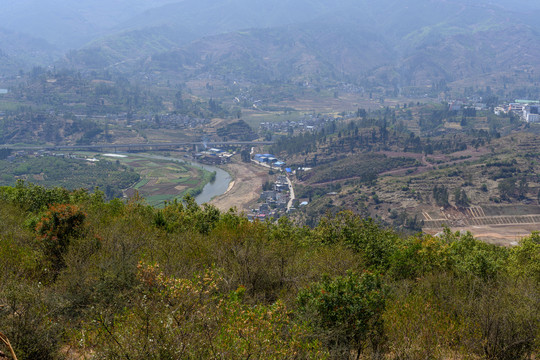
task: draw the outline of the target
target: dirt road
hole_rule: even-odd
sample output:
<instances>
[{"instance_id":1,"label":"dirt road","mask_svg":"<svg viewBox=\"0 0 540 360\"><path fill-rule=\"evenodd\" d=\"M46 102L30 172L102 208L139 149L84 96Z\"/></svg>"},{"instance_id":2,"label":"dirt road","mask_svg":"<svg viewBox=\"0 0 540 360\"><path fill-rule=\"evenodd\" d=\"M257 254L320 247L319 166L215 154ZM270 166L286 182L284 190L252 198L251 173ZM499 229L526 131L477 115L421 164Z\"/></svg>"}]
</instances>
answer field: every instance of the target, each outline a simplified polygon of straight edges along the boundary
<instances>
[{"instance_id":1,"label":"dirt road","mask_svg":"<svg viewBox=\"0 0 540 360\"><path fill-rule=\"evenodd\" d=\"M225 170L229 172L233 178L228 190L225 194L214 198L210 203L223 211L227 211L232 207L236 207L238 211L248 211L253 204L259 199L262 188L262 184L269 179L268 170L250 163L245 163L234 157L231 163L224 166Z\"/></svg>"}]
</instances>

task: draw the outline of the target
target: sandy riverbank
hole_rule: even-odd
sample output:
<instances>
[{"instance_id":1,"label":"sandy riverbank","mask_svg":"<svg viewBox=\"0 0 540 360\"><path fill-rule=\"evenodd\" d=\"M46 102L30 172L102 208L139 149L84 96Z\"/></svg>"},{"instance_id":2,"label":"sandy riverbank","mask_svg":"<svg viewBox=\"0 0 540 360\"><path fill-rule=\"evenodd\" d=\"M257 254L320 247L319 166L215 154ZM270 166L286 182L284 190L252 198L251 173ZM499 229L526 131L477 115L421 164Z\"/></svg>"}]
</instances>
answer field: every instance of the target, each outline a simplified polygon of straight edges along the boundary
<instances>
[{"instance_id":1,"label":"sandy riverbank","mask_svg":"<svg viewBox=\"0 0 540 360\"><path fill-rule=\"evenodd\" d=\"M222 211L226 211L235 206L238 211L249 211L250 205L254 205L259 198L262 190L262 184L269 179L268 170L250 163L246 163L242 162L235 156L230 163L224 166L224 169L230 173L233 179L227 191L222 195L216 197L209 202Z\"/></svg>"}]
</instances>

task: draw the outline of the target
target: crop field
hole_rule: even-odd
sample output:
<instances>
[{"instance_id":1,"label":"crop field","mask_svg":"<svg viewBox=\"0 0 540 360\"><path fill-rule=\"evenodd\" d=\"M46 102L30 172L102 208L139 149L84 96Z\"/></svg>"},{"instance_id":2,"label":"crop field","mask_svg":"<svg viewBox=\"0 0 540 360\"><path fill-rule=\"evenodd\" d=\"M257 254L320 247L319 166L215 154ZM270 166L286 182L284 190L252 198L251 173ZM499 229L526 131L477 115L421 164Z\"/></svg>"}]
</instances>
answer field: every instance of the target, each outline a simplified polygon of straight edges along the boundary
<instances>
[{"instance_id":1,"label":"crop field","mask_svg":"<svg viewBox=\"0 0 540 360\"><path fill-rule=\"evenodd\" d=\"M394 106L399 102L389 100L381 102L380 100L370 99L358 94L342 93L335 97L334 97L329 94L326 96L315 94L304 96L299 95L295 100L286 100L278 103L275 105L290 107L302 111L312 111L326 113L330 113L335 111L335 109L340 109L340 111L355 111L359 108L373 109L377 109L383 106Z\"/></svg>"},{"instance_id":2,"label":"crop field","mask_svg":"<svg viewBox=\"0 0 540 360\"><path fill-rule=\"evenodd\" d=\"M179 199L189 192L195 194L200 191L209 180L210 173L190 165L171 161L153 159L132 154L122 158L118 158L119 162L132 168L141 176L141 180L135 184L124 192L125 196L129 197L133 196L137 191L149 205L161 207L165 201L171 201L175 199Z\"/></svg>"},{"instance_id":3,"label":"crop field","mask_svg":"<svg viewBox=\"0 0 540 360\"><path fill-rule=\"evenodd\" d=\"M447 226L455 227L460 225L469 226L499 225L507 225L530 224L538 224L540 230L540 214L529 214L531 215L509 216L477 217L473 218L449 219L430 219L432 220L425 219L424 222L425 228L441 228L446 225Z\"/></svg>"}]
</instances>

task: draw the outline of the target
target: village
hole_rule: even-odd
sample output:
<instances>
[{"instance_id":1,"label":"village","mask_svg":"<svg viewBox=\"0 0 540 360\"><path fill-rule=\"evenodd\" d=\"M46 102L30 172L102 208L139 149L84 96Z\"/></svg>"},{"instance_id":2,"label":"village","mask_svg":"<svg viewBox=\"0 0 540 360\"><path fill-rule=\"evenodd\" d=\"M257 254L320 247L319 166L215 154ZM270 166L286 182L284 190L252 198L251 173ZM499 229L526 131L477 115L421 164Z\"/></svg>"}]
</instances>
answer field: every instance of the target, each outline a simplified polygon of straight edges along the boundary
<instances>
[{"instance_id":1,"label":"village","mask_svg":"<svg viewBox=\"0 0 540 360\"><path fill-rule=\"evenodd\" d=\"M343 120L343 117L335 117L327 115L315 114L307 114L297 120L289 120L281 122L262 122L259 129L261 133L270 132L275 133L292 134L296 132L313 132L320 131L324 125L333 121L338 121ZM349 115L344 117L351 116Z\"/></svg>"},{"instance_id":2,"label":"village","mask_svg":"<svg viewBox=\"0 0 540 360\"><path fill-rule=\"evenodd\" d=\"M513 103L507 104L499 106L494 109L495 114L499 115L503 113L512 113L518 116L527 123L540 123L540 101L530 100L517 100Z\"/></svg>"},{"instance_id":3,"label":"village","mask_svg":"<svg viewBox=\"0 0 540 360\"><path fill-rule=\"evenodd\" d=\"M518 117L523 121L527 123L540 123L540 100L535 100L517 99L511 103L502 103L492 108L495 115L512 114ZM461 111L467 109L472 109L476 111L485 111L489 109L488 105L483 102L481 98L475 98L467 100L453 100L448 102L448 111Z\"/></svg>"},{"instance_id":4,"label":"village","mask_svg":"<svg viewBox=\"0 0 540 360\"><path fill-rule=\"evenodd\" d=\"M263 184L262 190L257 207L251 209L251 213L248 214L248 219L253 220L257 219L262 220L266 220L270 219L277 220L282 216L295 210L294 205L298 205L296 200L292 183L290 177L295 174L291 168L287 167L285 162L280 160L272 154L255 154L251 161L259 166L269 168L269 174L273 174L276 170L277 175L274 181L269 181ZM307 205L307 202L300 204L301 207Z\"/></svg>"}]
</instances>

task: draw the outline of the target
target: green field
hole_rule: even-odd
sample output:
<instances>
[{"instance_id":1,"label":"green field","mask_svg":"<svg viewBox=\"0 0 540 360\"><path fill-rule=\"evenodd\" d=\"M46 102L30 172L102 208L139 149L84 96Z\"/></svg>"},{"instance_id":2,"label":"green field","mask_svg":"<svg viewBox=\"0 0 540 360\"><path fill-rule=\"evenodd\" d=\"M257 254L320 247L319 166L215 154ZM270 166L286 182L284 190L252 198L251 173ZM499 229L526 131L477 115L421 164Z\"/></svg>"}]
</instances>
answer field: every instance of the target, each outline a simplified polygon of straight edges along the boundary
<instances>
[{"instance_id":1,"label":"green field","mask_svg":"<svg viewBox=\"0 0 540 360\"><path fill-rule=\"evenodd\" d=\"M130 154L125 157L114 158L120 163L134 170L140 177L140 181L130 188L125 191L125 195L132 197L136 190L142 198L143 197L149 205L160 207L164 205L165 201L171 201L175 199L180 199L189 193L195 195L201 192L203 188L212 178L212 173L187 164L168 160L163 160L150 158L144 155ZM112 158L103 155L97 158Z\"/></svg>"}]
</instances>

